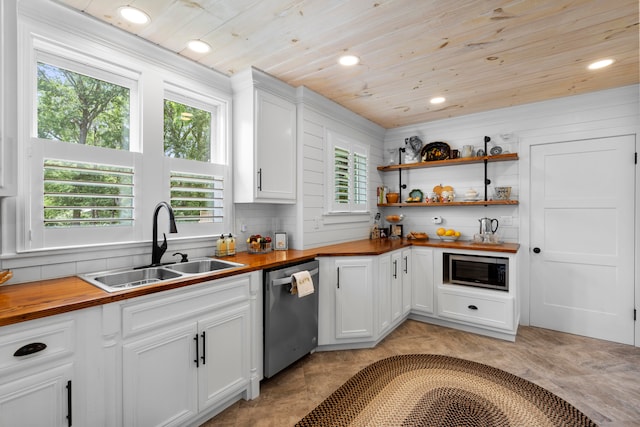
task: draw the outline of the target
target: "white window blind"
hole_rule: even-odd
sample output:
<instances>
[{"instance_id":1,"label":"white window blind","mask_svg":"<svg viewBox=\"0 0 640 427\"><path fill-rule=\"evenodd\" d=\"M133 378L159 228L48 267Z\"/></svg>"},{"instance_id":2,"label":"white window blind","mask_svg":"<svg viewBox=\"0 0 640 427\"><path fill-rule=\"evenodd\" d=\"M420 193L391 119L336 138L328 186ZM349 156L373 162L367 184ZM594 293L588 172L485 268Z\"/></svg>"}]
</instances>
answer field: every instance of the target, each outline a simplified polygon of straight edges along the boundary
<instances>
[{"instance_id":1,"label":"white window blind","mask_svg":"<svg viewBox=\"0 0 640 427\"><path fill-rule=\"evenodd\" d=\"M193 174L175 171L171 171L170 177L171 197L171 205L174 211L176 221L184 223L222 223L224 219L224 178L220 176L199 174Z\"/></svg>"},{"instance_id":2,"label":"white window blind","mask_svg":"<svg viewBox=\"0 0 640 427\"><path fill-rule=\"evenodd\" d=\"M74 162L50 159L44 159L43 195L44 199L44 227L92 227L131 226L134 218L133 188L134 182L134 172L133 168L121 166L113 166L95 163Z\"/></svg>"}]
</instances>

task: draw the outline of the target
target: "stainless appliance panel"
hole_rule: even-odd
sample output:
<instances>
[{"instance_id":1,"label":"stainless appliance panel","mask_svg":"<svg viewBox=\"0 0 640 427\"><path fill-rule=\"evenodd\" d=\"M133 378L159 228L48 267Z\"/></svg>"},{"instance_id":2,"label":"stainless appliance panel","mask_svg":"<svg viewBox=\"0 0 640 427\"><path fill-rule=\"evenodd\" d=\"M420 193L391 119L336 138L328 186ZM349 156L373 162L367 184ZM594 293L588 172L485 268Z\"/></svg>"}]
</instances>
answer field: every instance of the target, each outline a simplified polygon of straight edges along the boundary
<instances>
[{"instance_id":1,"label":"stainless appliance panel","mask_svg":"<svg viewBox=\"0 0 640 427\"><path fill-rule=\"evenodd\" d=\"M312 261L264 272L264 375L267 379L314 350L317 346L318 328L318 311L319 261ZM291 294L291 274L306 270L310 272L315 288L314 293L303 297Z\"/></svg>"}]
</instances>

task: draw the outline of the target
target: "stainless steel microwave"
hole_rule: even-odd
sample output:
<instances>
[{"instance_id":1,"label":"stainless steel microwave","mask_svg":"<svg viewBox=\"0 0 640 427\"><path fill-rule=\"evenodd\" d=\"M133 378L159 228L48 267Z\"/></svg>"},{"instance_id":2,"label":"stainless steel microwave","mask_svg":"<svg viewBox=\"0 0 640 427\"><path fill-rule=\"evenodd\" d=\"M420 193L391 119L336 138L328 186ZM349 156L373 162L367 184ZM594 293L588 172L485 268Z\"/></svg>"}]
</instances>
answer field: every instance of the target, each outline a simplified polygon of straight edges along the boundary
<instances>
[{"instance_id":1,"label":"stainless steel microwave","mask_svg":"<svg viewBox=\"0 0 640 427\"><path fill-rule=\"evenodd\" d=\"M509 287L508 273L509 267L509 259L500 257L492 257L468 255L448 254L448 269L447 267L448 278L446 277L445 283L455 284L508 291Z\"/></svg>"}]
</instances>

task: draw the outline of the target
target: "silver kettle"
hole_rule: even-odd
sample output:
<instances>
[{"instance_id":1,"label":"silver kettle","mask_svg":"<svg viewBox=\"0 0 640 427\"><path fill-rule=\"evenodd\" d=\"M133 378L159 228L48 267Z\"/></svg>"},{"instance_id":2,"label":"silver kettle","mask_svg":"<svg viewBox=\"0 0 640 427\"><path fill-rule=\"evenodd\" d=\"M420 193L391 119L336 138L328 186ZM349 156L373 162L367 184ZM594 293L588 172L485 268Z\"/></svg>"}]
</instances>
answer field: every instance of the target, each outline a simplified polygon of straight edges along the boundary
<instances>
[{"instance_id":1,"label":"silver kettle","mask_svg":"<svg viewBox=\"0 0 640 427\"><path fill-rule=\"evenodd\" d=\"M480 234L483 235L493 234L497 231L499 224L498 220L496 219L488 218L487 217L479 219L480 225ZM495 222L495 226L494 228L494 224Z\"/></svg>"}]
</instances>

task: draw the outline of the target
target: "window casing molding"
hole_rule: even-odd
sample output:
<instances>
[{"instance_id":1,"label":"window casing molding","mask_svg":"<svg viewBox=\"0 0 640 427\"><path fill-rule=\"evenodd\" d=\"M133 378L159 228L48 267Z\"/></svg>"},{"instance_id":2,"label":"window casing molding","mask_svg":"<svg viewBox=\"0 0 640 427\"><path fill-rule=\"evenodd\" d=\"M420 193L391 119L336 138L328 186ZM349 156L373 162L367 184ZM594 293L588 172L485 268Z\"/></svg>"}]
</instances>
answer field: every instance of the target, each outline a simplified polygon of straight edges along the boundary
<instances>
[{"instance_id":1,"label":"window casing molding","mask_svg":"<svg viewBox=\"0 0 640 427\"><path fill-rule=\"evenodd\" d=\"M171 169L187 172L223 176L227 189L224 205L224 222L216 224L191 224L179 227L178 234L168 235L169 240L199 239L229 231L233 221L232 186L230 170L230 120L229 113L231 94L225 87L211 87L205 79L193 79L193 74L204 75L197 64L182 63L182 68L171 64L164 68L154 61L149 61L122 46L114 50L108 36L100 37L98 33L115 31L110 28L99 28L93 38L87 38L83 32L75 33L69 26L62 31L59 23L48 25L30 20L32 16L19 16L18 21L18 165L19 185L15 204L9 213L10 218L2 223L3 233L15 234L14 248L3 245L3 254L37 252L96 245L118 245L151 240L151 220L154 206L161 200L169 200L170 194L168 175ZM46 238L43 232L34 232L34 222L42 219L42 170L36 165L45 158L62 158L67 160L98 161L109 164L130 166L136 169L134 228L128 232L114 233L115 226L107 232L95 230L95 239L87 239L87 230L67 230L66 237L58 239ZM37 61L47 63L127 87L131 90L130 151L113 150L45 140L37 138ZM174 99L196 100L201 105L214 106L216 111L216 154L218 163L206 163L164 158L162 135L162 97L165 93ZM172 61L189 62L185 59L179 58ZM212 82L218 78L212 71ZM185 73L175 73L184 67Z\"/></svg>"}]
</instances>

